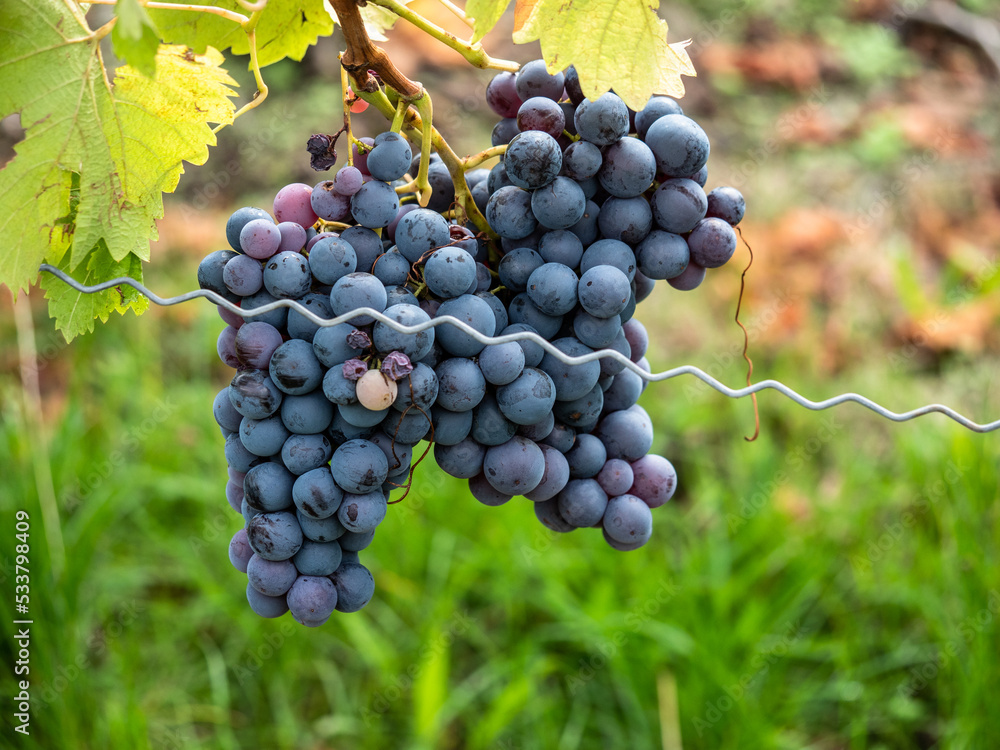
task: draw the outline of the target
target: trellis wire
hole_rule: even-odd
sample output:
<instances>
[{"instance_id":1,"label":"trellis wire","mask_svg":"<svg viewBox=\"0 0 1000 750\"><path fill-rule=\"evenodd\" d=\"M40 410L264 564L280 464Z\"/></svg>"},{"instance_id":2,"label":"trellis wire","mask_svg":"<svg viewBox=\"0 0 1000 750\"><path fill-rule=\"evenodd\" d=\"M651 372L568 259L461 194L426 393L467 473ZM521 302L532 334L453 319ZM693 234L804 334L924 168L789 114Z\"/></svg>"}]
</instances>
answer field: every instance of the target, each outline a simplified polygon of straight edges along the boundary
<instances>
[{"instance_id":1,"label":"trellis wire","mask_svg":"<svg viewBox=\"0 0 1000 750\"><path fill-rule=\"evenodd\" d=\"M609 357L647 381L660 382L684 375L692 375L729 398L739 399L764 390L775 390L801 406L814 411L824 410L848 402L855 402L891 421L903 422L931 413L941 413L970 430L979 433L991 432L1000 428L1000 419L983 424L977 423L945 405L931 404L904 412L894 412L859 394L845 393L820 401L807 399L780 381L766 380L738 389L728 387L698 367L686 365L655 373L648 373L619 352L606 349L579 356L568 356L535 332L521 332L496 336L487 336L452 316L442 316L414 326L403 325L374 309L362 307L332 319L321 318L297 301L283 299L248 310L243 309L211 290L197 290L167 298L160 297L132 278L121 277L94 285L82 285L54 266L42 264L39 271L50 273L81 293L91 294L107 290L123 284L132 287L158 306L171 306L203 297L244 318L256 317L281 307L293 309L316 325L326 327L348 322L362 315L368 315L402 333L416 333L444 324L453 325L483 344L494 344L525 340L530 340L567 365L581 364Z\"/></svg>"}]
</instances>

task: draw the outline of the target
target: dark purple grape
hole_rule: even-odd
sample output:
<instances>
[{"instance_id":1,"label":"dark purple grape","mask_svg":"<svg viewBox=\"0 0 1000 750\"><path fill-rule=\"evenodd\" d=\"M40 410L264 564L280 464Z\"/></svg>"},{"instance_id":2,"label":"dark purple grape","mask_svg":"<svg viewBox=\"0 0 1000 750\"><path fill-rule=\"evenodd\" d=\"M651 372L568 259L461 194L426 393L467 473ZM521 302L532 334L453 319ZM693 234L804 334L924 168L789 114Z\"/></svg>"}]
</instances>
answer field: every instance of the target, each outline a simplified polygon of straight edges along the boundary
<instances>
[{"instance_id":1,"label":"dark purple grape","mask_svg":"<svg viewBox=\"0 0 1000 750\"><path fill-rule=\"evenodd\" d=\"M529 131L542 131L557 139L566 127L565 115L559 104L549 98L537 96L528 99L520 106L516 119L517 128L522 132Z\"/></svg>"},{"instance_id":2,"label":"dark purple grape","mask_svg":"<svg viewBox=\"0 0 1000 750\"><path fill-rule=\"evenodd\" d=\"M486 93L486 101L496 114L505 118L515 118L522 101L517 93L515 73L505 71L496 75L487 86Z\"/></svg>"}]
</instances>

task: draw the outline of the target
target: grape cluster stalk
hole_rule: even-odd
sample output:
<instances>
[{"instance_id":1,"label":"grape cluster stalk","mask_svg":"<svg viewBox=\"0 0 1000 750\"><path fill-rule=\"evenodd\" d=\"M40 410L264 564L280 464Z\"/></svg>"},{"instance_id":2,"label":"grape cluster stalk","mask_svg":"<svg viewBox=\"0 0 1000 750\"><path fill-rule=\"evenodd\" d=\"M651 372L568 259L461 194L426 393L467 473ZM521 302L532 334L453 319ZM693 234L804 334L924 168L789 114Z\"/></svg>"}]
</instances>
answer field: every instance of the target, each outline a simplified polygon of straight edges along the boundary
<instances>
[{"instance_id":1,"label":"grape cluster stalk","mask_svg":"<svg viewBox=\"0 0 1000 750\"><path fill-rule=\"evenodd\" d=\"M491 143L505 152L493 169L471 168L463 176L494 237L461 218L450 173L438 154L425 152L430 195L423 208L405 191L422 162L405 135L391 130L352 142L350 162L316 185L290 184L277 191L271 211L245 206L231 215L225 230L231 249L212 252L199 265L198 282L248 311L279 299L294 299L327 320L369 307L408 327L451 315L487 337L534 332L571 357L610 348L649 372L647 331L633 315L660 279L679 292L692 290L733 255L744 198L730 186L705 192L709 139L673 98L654 96L640 112L631 111L614 92L587 101L572 67L552 75L540 59L493 78L485 98L499 119ZM374 578L359 558L400 492L406 493L426 440L440 469L467 482L471 495L482 504L497 507L523 495L542 524L556 533L595 527L614 550L636 550L652 538L652 511L672 499L678 478L670 460L653 453L653 421L637 402L647 382L611 358L569 365L530 340L483 344L452 324L405 334L362 313L339 325L319 327L294 310L281 308L246 319L220 307L219 359L237 371L212 408L225 440L228 502L245 522L229 543L230 560L246 577L250 607L264 618L290 613L305 626L321 626L336 612L355 612L374 596Z\"/></svg>"}]
</instances>

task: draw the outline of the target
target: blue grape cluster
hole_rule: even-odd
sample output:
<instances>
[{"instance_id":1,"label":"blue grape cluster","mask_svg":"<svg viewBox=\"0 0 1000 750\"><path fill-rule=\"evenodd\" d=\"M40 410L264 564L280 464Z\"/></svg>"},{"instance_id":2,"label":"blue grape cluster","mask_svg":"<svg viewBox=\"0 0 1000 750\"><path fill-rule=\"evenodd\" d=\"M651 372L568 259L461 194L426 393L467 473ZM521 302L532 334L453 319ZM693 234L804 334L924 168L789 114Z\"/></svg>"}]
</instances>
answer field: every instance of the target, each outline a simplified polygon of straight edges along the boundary
<instances>
[{"instance_id":1,"label":"blue grape cluster","mask_svg":"<svg viewBox=\"0 0 1000 750\"><path fill-rule=\"evenodd\" d=\"M453 219L454 185L445 164L433 153L427 169L433 192L426 208L399 198L395 189L418 171L420 157L401 134L386 131L355 149L353 163L315 185L291 184L278 191L271 211L241 207L227 221L228 248L208 255L198 268L199 282L248 311L278 299L294 299L326 320L369 307L408 327L451 315L486 336L532 331L569 356L612 349L648 372L646 330L633 314L659 278L685 291L699 285L708 269L725 264L736 248L733 227L743 216L743 198L731 187L704 193L708 138L671 98L655 97L637 114L612 93L585 101L572 69L551 76L539 60L514 73L501 73L487 87L487 102L502 117L493 139L508 146L500 165L465 173L474 199L500 240L496 242ZM225 439L229 502L245 521L230 543L230 561L248 577L247 598L256 613L271 618L289 611L302 625L319 626L336 611L356 612L373 597L374 578L358 558L387 512L392 492L408 487L420 441L431 442L437 464L453 477L467 479L472 497L491 507L524 495L545 527L560 533L595 526L615 550L636 550L652 537L652 511L673 497L678 476L668 459L652 454L653 422L637 401L647 381L612 358L571 366L530 340L484 345L453 325L407 334L360 312L346 323L322 327L284 308L246 319L219 308L226 327L218 338L218 356L237 373L215 399L214 414Z\"/></svg>"}]
</instances>

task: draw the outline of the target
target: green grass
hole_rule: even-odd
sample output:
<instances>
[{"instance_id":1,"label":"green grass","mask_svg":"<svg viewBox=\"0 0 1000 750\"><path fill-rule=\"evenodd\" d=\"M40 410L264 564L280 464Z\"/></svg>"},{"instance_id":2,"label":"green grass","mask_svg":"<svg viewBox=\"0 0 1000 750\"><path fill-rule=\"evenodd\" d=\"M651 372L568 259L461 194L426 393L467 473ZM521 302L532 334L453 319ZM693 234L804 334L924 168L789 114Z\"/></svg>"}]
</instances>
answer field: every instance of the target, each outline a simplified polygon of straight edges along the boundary
<instances>
[{"instance_id":1,"label":"green grass","mask_svg":"<svg viewBox=\"0 0 1000 750\"><path fill-rule=\"evenodd\" d=\"M652 386L643 397L657 424L657 446L678 466L682 485L675 500L657 512L653 542L634 554L612 552L595 533L549 534L537 523L526 500L486 509L429 463L422 466L413 494L392 510L363 559L376 576L377 596L362 613L336 616L319 631L257 618L245 604L243 577L228 564L226 543L241 522L225 503L222 441L210 413L211 399L226 377L213 358L217 317L204 308L189 320L155 311L140 320L115 320L48 363L66 378L65 409L47 428L67 566L55 576L38 503L31 443L16 377L4 376L0 452L4 530L19 507L32 514L32 734L9 745L28 748L620 748L678 747L668 739L680 735L684 748L989 748L1000 742L990 703L998 688L1000 589L995 438L966 433L938 416L893 426L852 405L821 413L805 412L776 394L762 394L763 432L756 444L743 443L750 404L730 401L681 381ZM923 401L925 385L912 373L896 380L875 366L853 372L845 385L905 406ZM11 663L12 569L6 565L1 602L4 664ZM934 379L933 389L990 376L970 366ZM808 393L832 393L836 386L785 373ZM12 532L6 532L0 557L11 561Z\"/></svg>"}]
</instances>

